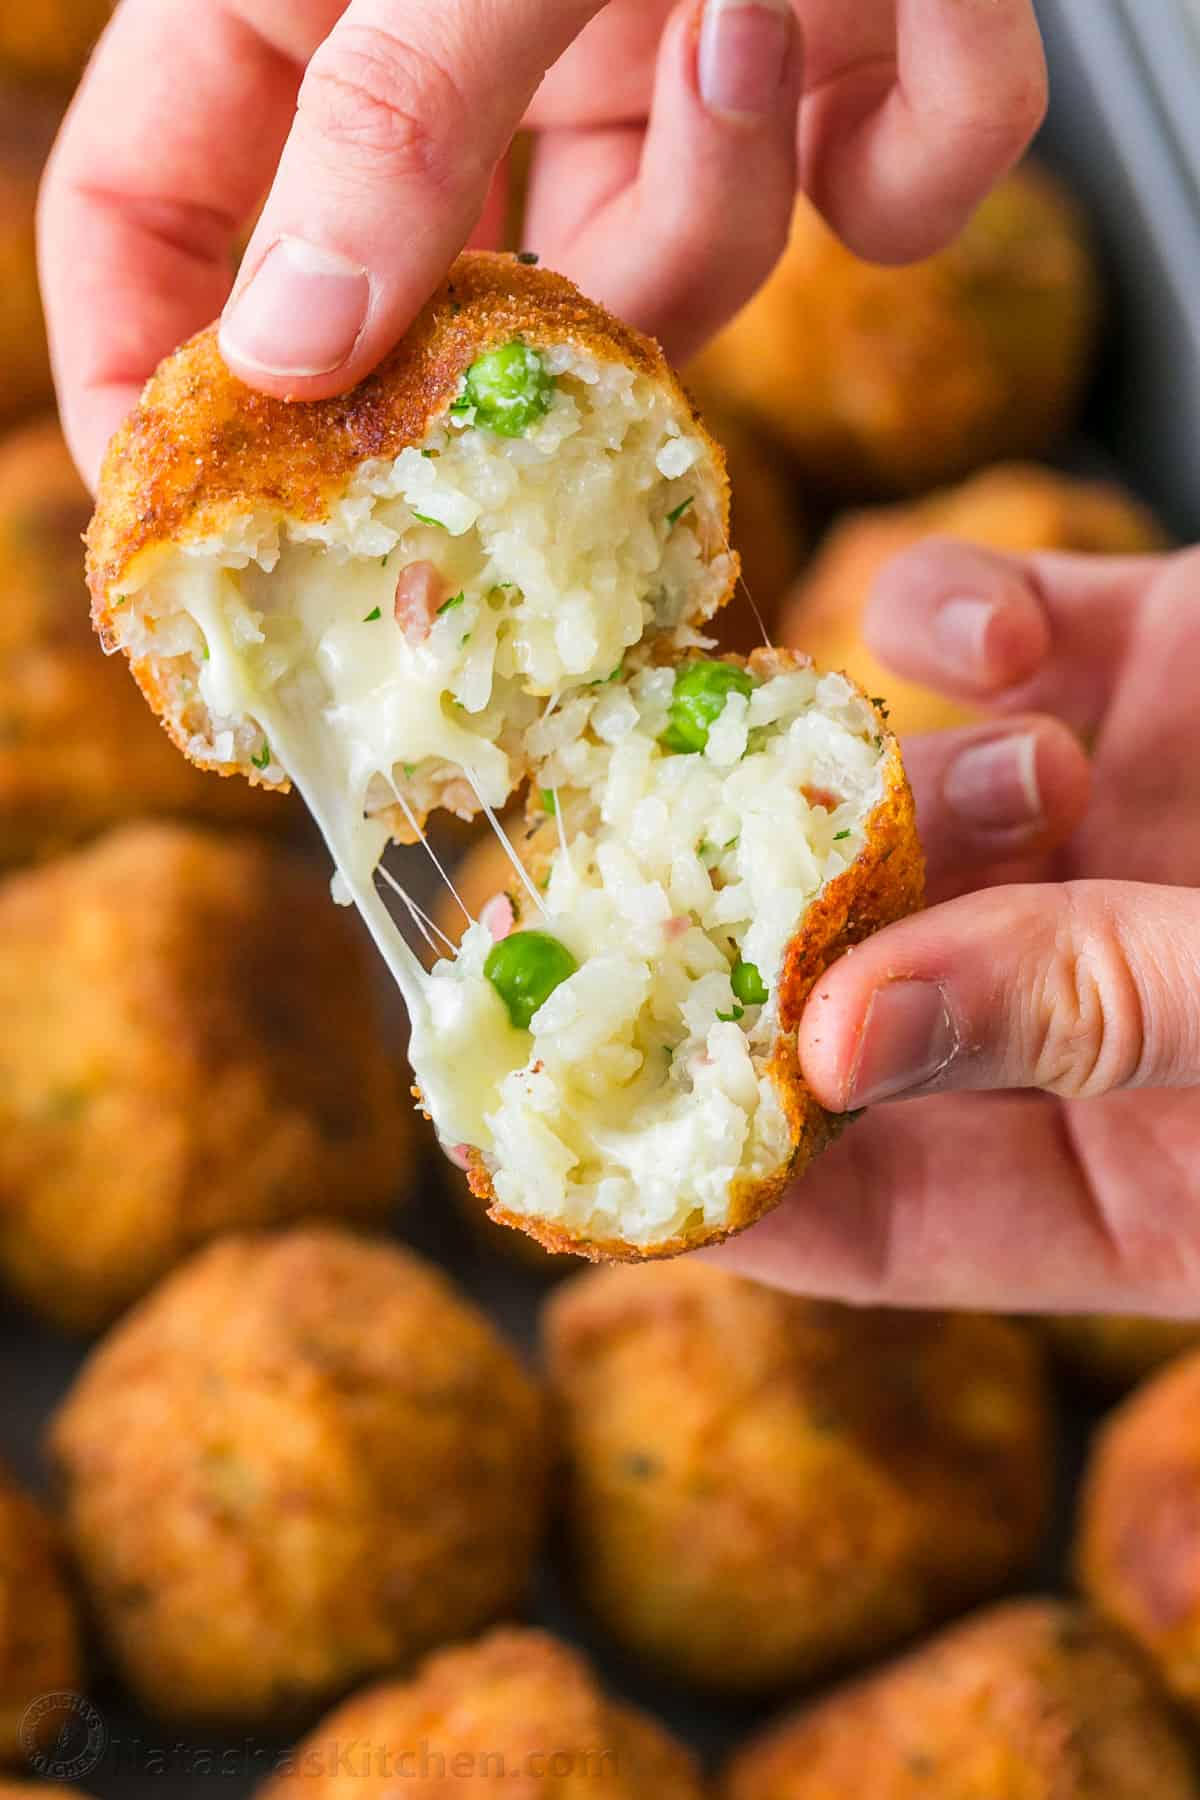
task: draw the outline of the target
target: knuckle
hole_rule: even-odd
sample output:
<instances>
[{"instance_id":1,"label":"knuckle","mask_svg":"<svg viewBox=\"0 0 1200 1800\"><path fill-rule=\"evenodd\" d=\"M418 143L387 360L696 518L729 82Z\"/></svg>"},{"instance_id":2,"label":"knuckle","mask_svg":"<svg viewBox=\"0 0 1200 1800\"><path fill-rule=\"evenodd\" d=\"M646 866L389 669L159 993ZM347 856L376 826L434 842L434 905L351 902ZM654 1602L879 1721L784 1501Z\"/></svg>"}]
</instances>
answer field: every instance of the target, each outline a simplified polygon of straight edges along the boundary
<instances>
[{"instance_id":1,"label":"knuckle","mask_svg":"<svg viewBox=\"0 0 1200 1800\"><path fill-rule=\"evenodd\" d=\"M1076 896L1066 888L1065 902L1051 953L1031 991L1034 1006L1032 1071L1035 1086L1064 1098L1085 1098L1103 1095L1133 1082L1144 1057L1147 1038L1141 997L1121 935L1110 917L1089 909L1085 915Z\"/></svg>"},{"instance_id":2,"label":"knuckle","mask_svg":"<svg viewBox=\"0 0 1200 1800\"><path fill-rule=\"evenodd\" d=\"M371 26L346 25L319 48L307 69L298 97L298 115L310 134L341 170L364 168L396 178L415 176L439 185L447 184L462 161L463 134L454 126L466 116L463 98L452 72L429 50Z\"/></svg>"}]
</instances>

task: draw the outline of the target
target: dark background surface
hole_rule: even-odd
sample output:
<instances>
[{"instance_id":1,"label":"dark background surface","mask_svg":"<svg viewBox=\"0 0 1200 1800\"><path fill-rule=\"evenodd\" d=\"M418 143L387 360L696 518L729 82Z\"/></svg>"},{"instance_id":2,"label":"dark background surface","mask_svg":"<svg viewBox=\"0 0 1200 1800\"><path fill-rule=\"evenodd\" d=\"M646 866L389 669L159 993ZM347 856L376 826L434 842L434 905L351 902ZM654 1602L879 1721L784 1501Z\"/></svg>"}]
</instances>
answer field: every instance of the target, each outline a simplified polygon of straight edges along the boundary
<instances>
[{"instance_id":1,"label":"dark background surface","mask_svg":"<svg viewBox=\"0 0 1200 1800\"><path fill-rule=\"evenodd\" d=\"M1191 107L1168 121L1167 70L1193 78L1200 57L1188 65L1172 32L1182 28L1171 0L1150 0L1155 24L1141 45L1131 35L1129 0L1040 0L1051 60L1052 106L1040 151L1078 191L1093 213L1110 276L1112 303L1108 349L1089 404L1086 434L1068 460L1079 469L1119 473L1185 538L1200 536L1200 354L1200 280L1195 301L1185 273L1200 274L1200 200L1188 171L1187 125L1197 88L1188 80ZM270 1770L284 1743L264 1736L187 1737L133 1709L98 1661L88 1691L110 1734L107 1755L80 1783L102 1800L176 1800L206 1784L237 1800ZM451 1200L443 1173L432 1157L412 1176L411 1196L397 1214L397 1236L444 1266L528 1354L533 1352L536 1308L548 1282L485 1248ZM551 1542L531 1594L530 1617L583 1645L612 1689L654 1711L712 1761L773 1710L768 1706L730 1705L647 1680L611 1649L573 1605L565 1562ZM39 1442L45 1421L74 1376L84 1351L13 1312L0 1311L0 1453L33 1489L47 1489ZM1057 1528L1032 1586L1063 1586L1074 1482L1096 1412L1085 1394L1064 1392Z\"/></svg>"}]
</instances>

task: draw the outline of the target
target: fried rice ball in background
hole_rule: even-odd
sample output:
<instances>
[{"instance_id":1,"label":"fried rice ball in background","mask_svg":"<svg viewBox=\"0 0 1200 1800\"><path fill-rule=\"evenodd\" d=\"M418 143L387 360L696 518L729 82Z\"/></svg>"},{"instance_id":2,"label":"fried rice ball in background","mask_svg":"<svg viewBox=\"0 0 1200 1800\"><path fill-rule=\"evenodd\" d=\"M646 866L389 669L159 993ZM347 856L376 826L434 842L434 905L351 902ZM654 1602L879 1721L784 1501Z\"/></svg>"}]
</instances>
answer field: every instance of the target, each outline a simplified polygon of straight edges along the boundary
<instances>
[{"instance_id":1,"label":"fried rice ball in background","mask_svg":"<svg viewBox=\"0 0 1200 1800\"><path fill-rule=\"evenodd\" d=\"M1002 1586L1026 1565L1040 1542L1052 1494L1052 1424L1038 1348L1028 1333L994 1318L855 1311L762 1288L694 1260L649 1268L605 1269L572 1280L549 1299L544 1317L547 1363L568 1459L568 1523L577 1577L587 1602L615 1638L658 1669L711 1690L755 1692L796 1685L886 1647Z\"/></svg>"},{"instance_id":2,"label":"fried rice ball in background","mask_svg":"<svg viewBox=\"0 0 1200 1800\"><path fill-rule=\"evenodd\" d=\"M773 639L783 599L802 572L810 551L809 533L794 468L788 454L749 419L701 393L695 396L705 423L725 452L731 489L730 541L742 564L738 587L713 628L722 649L747 654L763 643L764 631Z\"/></svg>"},{"instance_id":3,"label":"fried rice ball in background","mask_svg":"<svg viewBox=\"0 0 1200 1800\"><path fill-rule=\"evenodd\" d=\"M441 1274L409 1251L328 1228L309 1227L278 1235L239 1235L210 1246L173 1275L94 1351L52 1425L50 1447L61 1485L66 1529L98 1626L124 1680L143 1704L166 1718L248 1724L296 1718L368 1676L400 1666L440 1643L467 1634L519 1605L542 1528L547 1456L543 1397L488 1321Z\"/></svg>"},{"instance_id":4,"label":"fried rice ball in background","mask_svg":"<svg viewBox=\"0 0 1200 1800\"><path fill-rule=\"evenodd\" d=\"M1153 1660L1168 1690L1195 1716L1200 1715L1200 1351L1178 1359L1140 1388L1111 1415L1095 1437L1081 1492L1075 1567L1081 1586L1097 1608L1138 1643Z\"/></svg>"},{"instance_id":5,"label":"fried rice ball in background","mask_svg":"<svg viewBox=\"0 0 1200 1800\"><path fill-rule=\"evenodd\" d=\"M36 200L42 166L61 120L58 105L20 91L0 78L0 425L5 425L47 404L53 391L37 273L35 233ZM39 0L0 0L0 71L3 65L3 38L10 15L36 19L40 13ZM83 561L77 544L77 561Z\"/></svg>"},{"instance_id":6,"label":"fried rice ball in background","mask_svg":"<svg viewBox=\"0 0 1200 1800\"><path fill-rule=\"evenodd\" d=\"M149 713L122 660L105 659L92 631L81 544L91 505L54 419L44 418L0 442L0 564L5 570L5 605L0 617L0 865L29 860L81 840L122 819L148 813L188 814L217 821L285 828L298 816L291 802L234 780L215 780L187 764Z\"/></svg>"},{"instance_id":7,"label":"fried rice ball in background","mask_svg":"<svg viewBox=\"0 0 1200 1800\"><path fill-rule=\"evenodd\" d=\"M1082 216L1067 193L1046 172L1028 164L1005 180L978 209L958 240L940 255L910 268L879 267L859 260L842 245L807 201L798 202L788 251L765 287L689 372L697 387L754 416L795 453L808 482L851 498L921 492L1004 456L1042 454L1074 424L1091 361L1098 316L1098 277Z\"/></svg>"},{"instance_id":8,"label":"fried rice ball in background","mask_svg":"<svg viewBox=\"0 0 1200 1800\"><path fill-rule=\"evenodd\" d=\"M1190 1752L1138 1657L1086 1610L1055 1600L1034 1599L999 1606L958 1625L879 1673L845 1688L761 1733L733 1758L721 1788L722 1800L927 1800L1130 1800L1200 1800Z\"/></svg>"},{"instance_id":9,"label":"fried rice ball in background","mask_svg":"<svg viewBox=\"0 0 1200 1800\"><path fill-rule=\"evenodd\" d=\"M1167 1363L1191 1349L1200 1349L1200 1322L1129 1316L1103 1315L1040 1317L1034 1323L1055 1354L1073 1373L1105 1390L1129 1389Z\"/></svg>"},{"instance_id":10,"label":"fried rice ball in background","mask_svg":"<svg viewBox=\"0 0 1200 1800\"><path fill-rule=\"evenodd\" d=\"M1152 515L1118 484L1076 479L1036 465L1013 464L989 469L959 486L919 502L851 513L834 523L805 575L781 609L779 641L800 646L822 666L844 669L869 692L886 695L892 727L901 732L929 731L962 723L975 716L969 708L918 684L901 678L874 657L861 638L862 621L875 579L889 561L928 535L943 535L1010 552L1055 550L1110 554L1139 553L1166 548L1169 540Z\"/></svg>"},{"instance_id":11,"label":"fried rice ball in background","mask_svg":"<svg viewBox=\"0 0 1200 1800\"><path fill-rule=\"evenodd\" d=\"M62 91L72 88L81 74L95 42L113 10L114 0L0 0L0 76Z\"/></svg>"},{"instance_id":12,"label":"fried rice ball in background","mask_svg":"<svg viewBox=\"0 0 1200 1800\"><path fill-rule=\"evenodd\" d=\"M291 1768L259 1789L258 1800L388 1800L402 1792L407 1800L444 1800L495 1793L565 1800L702 1800L705 1789L692 1756L662 1728L640 1711L607 1698L581 1655L542 1631L498 1630L474 1644L445 1651L429 1659L410 1682L382 1684L353 1697L322 1722L294 1753Z\"/></svg>"},{"instance_id":13,"label":"fried rice ball in background","mask_svg":"<svg viewBox=\"0 0 1200 1800\"><path fill-rule=\"evenodd\" d=\"M402 1070L379 1024L370 951L356 921L333 906L325 873L265 840L147 822L122 828L88 848L0 882L0 1278L41 1315L71 1330L98 1328L202 1241L230 1227L284 1223L313 1214L376 1221L391 1211L411 1152L413 1117Z\"/></svg>"},{"instance_id":14,"label":"fried rice ball in background","mask_svg":"<svg viewBox=\"0 0 1200 1800\"><path fill-rule=\"evenodd\" d=\"M22 1759L21 1724L31 1702L57 1690L78 1690L81 1682L81 1656L74 1606L68 1585L58 1531L42 1508L17 1485L7 1470L0 1466L0 1762L13 1763ZM0 1783L0 1800L9 1784Z\"/></svg>"}]
</instances>

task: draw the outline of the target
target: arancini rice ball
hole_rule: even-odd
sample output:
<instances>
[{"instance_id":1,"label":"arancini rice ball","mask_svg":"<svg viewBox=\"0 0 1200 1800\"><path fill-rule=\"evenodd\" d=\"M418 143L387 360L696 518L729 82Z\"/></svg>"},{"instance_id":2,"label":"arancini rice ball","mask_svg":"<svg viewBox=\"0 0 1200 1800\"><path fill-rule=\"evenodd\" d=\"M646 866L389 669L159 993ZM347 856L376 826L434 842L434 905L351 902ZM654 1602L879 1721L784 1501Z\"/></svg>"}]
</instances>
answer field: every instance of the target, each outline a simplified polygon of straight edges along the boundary
<instances>
[{"instance_id":1,"label":"arancini rice ball","mask_svg":"<svg viewBox=\"0 0 1200 1800\"><path fill-rule=\"evenodd\" d=\"M167 1719L245 1724L293 1720L367 1677L394 1668L519 1606L542 1529L547 1463L543 1397L493 1327L440 1273L406 1250L327 1227L302 1227L277 1236L242 1234L212 1244L170 1277L95 1349L50 1427L50 1449L62 1488L65 1527L99 1630L124 1681L143 1704Z\"/></svg>"},{"instance_id":2,"label":"arancini rice ball","mask_svg":"<svg viewBox=\"0 0 1200 1800\"><path fill-rule=\"evenodd\" d=\"M19 1486L7 1470L0 1466L0 1764L20 1762L26 1752L21 1730L31 1703L57 1690L78 1690L81 1684L81 1648L76 1616L59 1532L44 1509ZM0 1782L0 1800L11 1784Z\"/></svg>"},{"instance_id":3,"label":"arancini rice ball","mask_svg":"<svg viewBox=\"0 0 1200 1800\"><path fill-rule=\"evenodd\" d=\"M757 1692L793 1687L875 1653L1004 1586L1025 1568L1042 1539L1053 1483L1050 1401L1037 1346L1028 1333L995 1318L853 1310L760 1287L691 1258L657 1268L597 1271L572 1280L545 1303L543 1341L568 1464L566 1507L573 1562L583 1598L616 1640L654 1667L710 1690Z\"/></svg>"},{"instance_id":4,"label":"arancini rice ball","mask_svg":"<svg viewBox=\"0 0 1200 1800\"><path fill-rule=\"evenodd\" d=\"M6 572L5 605L0 616L0 865L32 860L93 835L134 815L174 814L283 830L296 820L293 805L277 796L256 792L241 781L208 779L185 763L146 708L122 661L104 657L91 629L81 543L91 504L55 421L48 416L0 441L0 563Z\"/></svg>"},{"instance_id":5,"label":"arancini rice ball","mask_svg":"<svg viewBox=\"0 0 1200 1800\"><path fill-rule=\"evenodd\" d=\"M761 1732L733 1757L721 1786L722 1800L1157 1800L1200 1800L1189 1748L1137 1654L1083 1608L1057 1600L1032 1599L1000 1606L962 1622L878 1673L839 1690Z\"/></svg>"},{"instance_id":6,"label":"arancini rice ball","mask_svg":"<svg viewBox=\"0 0 1200 1800\"><path fill-rule=\"evenodd\" d=\"M788 249L766 285L693 365L688 375L700 390L753 416L793 452L809 486L853 498L924 492L1001 458L1044 454L1075 422L1096 336L1099 280L1082 215L1059 183L1035 165L1026 165L1005 179L978 208L956 242L932 259L905 268L867 264L845 248L805 198L797 203Z\"/></svg>"},{"instance_id":7,"label":"arancini rice ball","mask_svg":"<svg viewBox=\"0 0 1200 1800\"><path fill-rule=\"evenodd\" d=\"M692 1756L648 1715L605 1696L583 1657L544 1632L497 1630L477 1642L431 1656L410 1681L381 1684L352 1697L330 1715L295 1750L288 1770L261 1787L255 1800L389 1800L400 1792L409 1800L458 1800L498 1793L539 1800L703 1800L705 1786Z\"/></svg>"},{"instance_id":8,"label":"arancini rice ball","mask_svg":"<svg viewBox=\"0 0 1200 1800\"><path fill-rule=\"evenodd\" d=\"M918 501L846 514L836 521L780 612L780 641L801 647L823 666L843 669L869 692L886 694L891 726L900 733L936 730L964 723L977 716L968 706L897 675L875 657L862 640L862 621L876 577L888 562L927 536L946 536L1004 552L1053 550L1108 554L1134 554L1167 548L1167 536L1146 508L1115 483L1076 479L1036 465L1013 464L987 469L961 485Z\"/></svg>"},{"instance_id":9,"label":"arancini rice ball","mask_svg":"<svg viewBox=\"0 0 1200 1800\"><path fill-rule=\"evenodd\" d=\"M1194 1718L1200 1716L1200 1351L1176 1359L1134 1392L1105 1420L1094 1437L1081 1491L1074 1567L1081 1587L1098 1610L1137 1643L1152 1660L1166 1688Z\"/></svg>"},{"instance_id":10,"label":"arancini rice ball","mask_svg":"<svg viewBox=\"0 0 1200 1800\"><path fill-rule=\"evenodd\" d=\"M717 658L702 632L735 583L724 459L659 350L550 272L484 253L460 257L399 345L351 394L299 407L249 392L224 366L211 328L164 361L108 450L88 542L95 625L121 651L179 747L201 765L302 791L337 864L339 896L358 905L409 1009L415 1083L442 1147L469 1171L492 1216L556 1249L595 1259L664 1257L728 1236L768 1211L845 1123L819 1106L799 1072L798 1023L808 992L835 956L921 904L924 868L902 756L879 708L849 682L783 650ZM391 839L409 843L439 808L467 818L505 809L523 793L537 819L553 821L520 873L526 922L500 939L480 922L427 971L375 883L401 887L403 866L379 868Z\"/></svg>"},{"instance_id":11,"label":"arancini rice ball","mask_svg":"<svg viewBox=\"0 0 1200 1800\"><path fill-rule=\"evenodd\" d=\"M332 901L321 869L263 839L167 824L127 825L87 848L0 881L0 1281L43 1316L71 1330L97 1329L203 1241L223 1230L324 1216L367 1222L385 1219L403 1188L416 1128L398 1060L381 1026L366 940Z\"/></svg>"}]
</instances>

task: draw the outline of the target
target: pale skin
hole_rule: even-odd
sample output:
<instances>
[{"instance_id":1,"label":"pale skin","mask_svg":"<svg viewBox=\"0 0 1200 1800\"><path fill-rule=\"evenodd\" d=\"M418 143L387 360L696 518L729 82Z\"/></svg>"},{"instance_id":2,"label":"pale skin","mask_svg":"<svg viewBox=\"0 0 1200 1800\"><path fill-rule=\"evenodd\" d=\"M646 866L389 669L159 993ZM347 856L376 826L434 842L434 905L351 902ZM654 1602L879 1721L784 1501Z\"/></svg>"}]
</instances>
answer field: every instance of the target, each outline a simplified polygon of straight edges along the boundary
<instances>
[{"instance_id":1,"label":"pale skin","mask_svg":"<svg viewBox=\"0 0 1200 1800\"><path fill-rule=\"evenodd\" d=\"M121 0L63 130L42 191L41 266L62 414L79 465L94 482L105 444L160 357L218 314L225 357L251 386L292 399L346 391L395 343L462 245L498 242L509 140L521 124L537 133L526 239L543 257L684 359L753 292L780 253L795 192L806 190L854 250L885 262L918 258L942 246L1029 143L1045 109L1045 66L1029 0L424 0ZM908 747L937 905L860 947L820 983L801 1026L803 1069L825 1105L872 1108L777 1213L717 1257L802 1290L893 1304L1194 1312L1200 1292L1200 829L1192 718L1200 661L1189 619L1200 559L1004 559L937 544L905 557L880 581L870 633L897 668L995 708L994 723ZM267 196L236 275L232 246ZM1091 769L1066 720L1095 741Z\"/></svg>"},{"instance_id":2,"label":"pale skin","mask_svg":"<svg viewBox=\"0 0 1200 1800\"><path fill-rule=\"evenodd\" d=\"M1194 744L1200 643L1195 621L1200 552L1159 559L1005 558L950 543L929 543L900 559L880 578L867 624L874 647L898 669L994 709L1006 737L1012 709L1043 708L1072 723L1094 746L1090 764L1058 723L1052 767L1038 751L1034 782L1013 778L1030 760L1017 756L979 788L966 836L921 748L912 768L938 905L882 933L834 967L817 987L801 1023L802 1068L818 1097L833 1109L871 1108L774 1216L718 1255L760 1278L857 1301L1010 1309L1129 1311L1196 1317L1200 1304L1200 771Z\"/></svg>"},{"instance_id":3,"label":"pale skin","mask_svg":"<svg viewBox=\"0 0 1200 1800\"><path fill-rule=\"evenodd\" d=\"M40 219L42 277L62 414L80 468L94 482L105 444L159 359L220 313L225 357L250 384L282 397L313 398L345 391L370 370L404 330L465 243L495 244L503 214L504 155L519 125L537 132L526 241L548 263L685 359L755 291L781 251L797 186L803 186L862 254L891 262L926 255L951 239L975 205L1024 150L1045 111L1045 67L1030 0L482 0L121 0L67 119L44 185ZM267 196L234 283L233 244Z\"/></svg>"}]
</instances>

